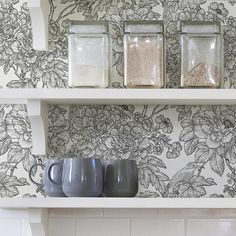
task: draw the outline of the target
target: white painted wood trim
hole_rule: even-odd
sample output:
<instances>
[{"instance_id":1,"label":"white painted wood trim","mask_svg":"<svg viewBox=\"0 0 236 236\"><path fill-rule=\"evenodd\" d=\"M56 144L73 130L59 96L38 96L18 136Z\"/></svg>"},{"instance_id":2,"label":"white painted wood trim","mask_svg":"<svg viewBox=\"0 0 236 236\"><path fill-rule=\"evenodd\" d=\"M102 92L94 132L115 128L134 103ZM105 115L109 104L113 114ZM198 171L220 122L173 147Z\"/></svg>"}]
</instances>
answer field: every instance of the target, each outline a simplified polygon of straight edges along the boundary
<instances>
[{"instance_id":1,"label":"white painted wood trim","mask_svg":"<svg viewBox=\"0 0 236 236\"><path fill-rule=\"evenodd\" d=\"M32 134L33 146L32 153L35 155L46 155L47 153L47 147L48 127L48 105L44 102L40 100L29 100L27 106L28 114L31 124Z\"/></svg>"},{"instance_id":2,"label":"white painted wood trim","mask_svg":"<svg viewBox=\"0 0 236 236\"><path fill-rule=\"evenodd\" d=\"M211 105L215 104L222 105L236 105L236 89L1 89L0 98L0 104L26 104L28 100L41 100L49 104L164 104L187 105Z\"/></svg>"},{"instance_id":3,"label":"white painted wood trim","mask_svg":"<svg viewBox=\"0 0 236 236\"><path fill-rule=\"evenodd\" d=\"M170 198L104 198L97 198L37 198L33 199L29 198L4 198L0 199L0 208L13 209L43 208L103 208L157 208L162 209L160 208L169 209L167 208L176 209L183 209L187 208L194 209L204 209L202 208L209 209L236 209L236 202L235 198Z\"/></svg>"},{"instance_id":4,"label":"white painted wood trim","mask_svg":"<svg viewBox=\"0 0 236 236\"><path fill-rule=\"evenodd\" d=\"M28 0L28 5L30 13L32 26L33 40L33 48L36 50L47 50L48 48L48 23L49 5L48 0Z\"/></svg>"},{"instance_id":5,"label":"white painted wood trim","mask_svg":"<svg viewBox=\"0 0 236 236\"><path fill-rule=\"evenodd\" d=\"M40 209L28 209L28 220L31 231L31 236L48 236L48 210L46 209L42 209L38 208Z\"/></svg>"}]
</instances>

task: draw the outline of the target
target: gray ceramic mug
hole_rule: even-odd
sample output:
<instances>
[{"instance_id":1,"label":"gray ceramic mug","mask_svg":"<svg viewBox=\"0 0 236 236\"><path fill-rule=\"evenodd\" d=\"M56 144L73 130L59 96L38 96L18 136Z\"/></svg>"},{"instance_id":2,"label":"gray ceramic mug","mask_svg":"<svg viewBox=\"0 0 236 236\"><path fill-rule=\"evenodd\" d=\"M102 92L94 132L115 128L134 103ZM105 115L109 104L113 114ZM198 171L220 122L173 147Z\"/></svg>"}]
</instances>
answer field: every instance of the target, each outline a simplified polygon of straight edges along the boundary
<instances>
[{"instance_id":1,"label":"gray ceramic mug","mask_svg":"<svg viewBox=\"0 0 236 236\"><path fill-rule=\"evenodd\" d=\"M32 166L29 172L29 177L32 182L37 185L40 186L41 184L33 180L33 177L32 172L35 167L38 166L42 167L44 170L43 179L43 183L44 189L48 197L66 197L61 186L60 185L62 181L62 167L64 160L47 160L46 159L45 164L36 164ZM56 167L52 168L51 175L51 177L55 183L51 182L48 177L48 172L50 167L55 164L57 164L60 166L54 166Z\"/></svg>"},{"instance_id":2,"label":"gray ceramic mug","mask_svg":"<svg viewBox=\"0 0 236 236\"><path fill-rule=\"evenodd\" d=\"M64 160L63 168L62 181L62 187L65 194L69 197L96 197L101 195L103 187L103 175L102 164L100 160L91 158L68 158ZM52 178L51 171L54 165L58 165L56 163L49 168L49 179L54 183L56 182Z\"/></svg>"},{"instance_id":3,"label":"gray ceramic mug","mask_svg":"<svg viewBox=\"0 0 236 236\"><path fill-rule=\"evenodd\" d=\"M111 160L104 162L104 186L103 195L109 197L133 197L137 194L138 190L138 170L137 165L135 160L129 160L125 159L127 160Z\"/></svg>"}]
</instances>

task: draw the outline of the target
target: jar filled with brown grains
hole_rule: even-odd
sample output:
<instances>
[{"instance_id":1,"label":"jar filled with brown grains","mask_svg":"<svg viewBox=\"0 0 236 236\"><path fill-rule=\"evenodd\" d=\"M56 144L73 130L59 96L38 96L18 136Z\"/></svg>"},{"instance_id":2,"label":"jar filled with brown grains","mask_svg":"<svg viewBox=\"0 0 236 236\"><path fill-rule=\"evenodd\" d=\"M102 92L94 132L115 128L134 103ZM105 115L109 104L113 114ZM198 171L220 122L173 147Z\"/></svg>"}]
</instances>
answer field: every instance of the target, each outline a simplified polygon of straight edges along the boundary
<instances>
[{"instance_id":1,"label":"jar filled with brown grains","mask_svg":"<svg viewBox=\"0 0 236 236\"><path fill-rule=\"evenodd\" d=\"M220 22L182 22L181 27L181 87L187 87L216 88L220 87L223 76L223 36L221 24Z\"/></svg>"},{"instance_id":2,"label":"jar filled with brown grains","mask_svg":"<svg viewBox=\"0 0 236 236\"><path fill-rule=\"evenodd\" d=\"M125 33L124 38L124 85L128 88L160 88L164 86L165 80L165 67L164 63L165 59L164 32L164 26L162 21L126 21L124 24L124 29Z\"/></svg>"}]
</instances>

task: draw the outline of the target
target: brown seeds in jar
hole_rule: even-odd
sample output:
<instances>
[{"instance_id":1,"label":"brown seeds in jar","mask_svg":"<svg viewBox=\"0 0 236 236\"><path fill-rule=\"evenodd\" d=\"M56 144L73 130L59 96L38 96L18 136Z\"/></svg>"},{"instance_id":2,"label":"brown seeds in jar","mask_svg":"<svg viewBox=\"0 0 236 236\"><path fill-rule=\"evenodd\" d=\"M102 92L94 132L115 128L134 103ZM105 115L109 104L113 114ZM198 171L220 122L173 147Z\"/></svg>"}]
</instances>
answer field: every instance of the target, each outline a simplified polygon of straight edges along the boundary
<instances>
[{"instance_id":1,"label":"brown seeds in jar","mask_svg":"<svg viewBox=\"0 0 236 236\"><path fill-rule=\"evenodd\" d=\"M220 86L221 75L221 71L215 66L211 65L208 65L207 63L199 63L190 70L182 77L181 82L181 86L184 87L213 87L215 88Z\"/></svg>"}]
</instances>

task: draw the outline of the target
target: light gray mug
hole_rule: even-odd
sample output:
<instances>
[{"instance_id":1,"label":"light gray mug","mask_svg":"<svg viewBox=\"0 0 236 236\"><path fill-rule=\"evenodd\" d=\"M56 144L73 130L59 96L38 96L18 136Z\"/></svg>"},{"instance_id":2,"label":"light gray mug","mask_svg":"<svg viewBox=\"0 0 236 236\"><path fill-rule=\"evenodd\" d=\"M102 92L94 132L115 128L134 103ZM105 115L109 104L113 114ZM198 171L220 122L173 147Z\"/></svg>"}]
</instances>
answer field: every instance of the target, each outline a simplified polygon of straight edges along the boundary
<instances>
[{"instance_id":1,"label":"light gray mug","mask_svg":"<svg viewBox=\"0 0 236 236\"><path fill-rule=\"evenodd\" d=\"M103 195L109 197L133 197L137 194L138 190L138 170L137 165L135 160L130 160L124 159L126 160L112 160L104 161L104 186Z\"/></svg>"},{"instance_id":2,"label":"light gray mug","mask_svg":"<svg viewBox=\"0 0 236 236\"><path fill-rule=\"evenodd\" d=\"M103 187L103 175L102 164L100 160L92 158L68 158L64 159L62 179L62 188L65 194L69 197L96 197L101 195ZM56 163L49 168L49 178L51 182L57 184L53 179L52 172L53 166L58 165Z\"/></svg>"},{"instance_id":3,"label":"light gray mug","mask_svg":"<svg viewBox=\"0 0 236 236\"><path fill-rule=\"evenodd\" d=\"M34 181L32 173L33 169L38 166L42 167L44 170L43 179L43 183L44 189L48 197L66 197L61 186L60 185L62 181L62 167L64 160L47 160L46 159L45 164L36 164L32 166L29 172L29 177L32 182L37 185L40 186L41 184ZM59 165L54 167L51 170L51 177L55 183L51 182L48 177L48 172L50 167L51 167L56 164Z\"/></svg>"}]
</instances>

